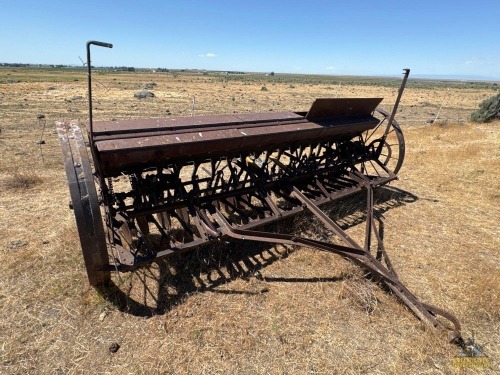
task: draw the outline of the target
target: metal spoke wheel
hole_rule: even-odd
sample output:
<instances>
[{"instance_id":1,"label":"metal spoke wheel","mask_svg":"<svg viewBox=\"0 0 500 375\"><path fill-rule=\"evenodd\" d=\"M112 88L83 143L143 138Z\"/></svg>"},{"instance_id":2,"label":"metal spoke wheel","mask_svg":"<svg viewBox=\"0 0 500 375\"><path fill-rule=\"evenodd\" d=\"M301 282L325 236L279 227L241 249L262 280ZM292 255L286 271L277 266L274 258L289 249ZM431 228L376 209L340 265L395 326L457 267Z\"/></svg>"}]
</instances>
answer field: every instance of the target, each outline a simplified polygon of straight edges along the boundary
<instances>
[{"instance_id":1,"label":"metal spoke wheel","mask_svg":"<svg viewBox=\"0 0 500 375\"><path fill-rule=\"evenodd\" d=\"M110 280L109 260L98 197L86 147L84 141L81 130L76 122L58 122L56 126L62 150L72 206L75 216L84 260L90 284L94 286L104 283Z\"/></svg>"},{"instance_id":2,"label":"metal spoke wheel","mask_svg":"<svg viewBox=\"0 0 500 375\"><path fill-rule=\"evenodd\" d=\"M365 146L373 156L374 159L379 161L383 165L392 173L397 174L403 164L405 153L405 141L399 124L394 119L390 125L389 120L390 114L382 108L377 107L373 114L379 121L376 127L365 131L361 136L363 142ZM373 160L371 160L362 164L361 168L363 173L371 175L380 175L382 168Z\"/></svg>"}]
</instances>

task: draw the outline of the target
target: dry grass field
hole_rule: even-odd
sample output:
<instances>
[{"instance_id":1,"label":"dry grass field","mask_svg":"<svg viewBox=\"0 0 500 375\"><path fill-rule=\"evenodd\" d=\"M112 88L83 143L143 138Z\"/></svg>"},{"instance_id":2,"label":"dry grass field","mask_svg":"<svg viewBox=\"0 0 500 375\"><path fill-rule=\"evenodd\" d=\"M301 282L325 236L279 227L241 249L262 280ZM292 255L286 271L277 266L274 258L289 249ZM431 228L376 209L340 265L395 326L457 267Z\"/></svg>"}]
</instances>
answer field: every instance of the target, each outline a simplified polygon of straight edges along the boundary
<instances>
[{"instance_id":1,"label":"dry grass field","mask_svg":"<svg viewBox=\"0 0 500 375\"><path fill-rule=\"evenodd\" d=\"M358 267L336 256L307 249L230 242L192 252L115 279L121 291L133 297L125 301L117 290L101 296L87 282L72 210L68 210L69 194L54 125L56 120L87 120L86 79L84 71L0 69L0 374L218 374L497 373L500 369L500 267L498 257L500 241L500 123L480 124L468 123L468 115L485 99L495 94L493 85L420 83L411 81L403 97L398 117L406 139L407 156L398 180L376 194L376 208L385 214L385 245L403 282L422 300L451 311L462 322L464 338L473 337L490 359L489 368L456 368L452 359L460 354L459 347L447 343L446 333L427 328L391 295L365 279ZM282 77L251 77L175 73L111 73L95 74L94 109L95 120L191 115L194 96L195 114L306 110L316 97L384 97L383 106L390 110L398 87L381 81L329 80ZM354 237L363 235L363 197L356 197L329 208ZM321 227L303 216L286 225L307 235L320 236ZM147 82L154 82L154 98L138 99L133 96ZM435 118L443 105L435 124L425 122ZM116 343L119 350L109 350Z\"/></svg>"}]
</instances>

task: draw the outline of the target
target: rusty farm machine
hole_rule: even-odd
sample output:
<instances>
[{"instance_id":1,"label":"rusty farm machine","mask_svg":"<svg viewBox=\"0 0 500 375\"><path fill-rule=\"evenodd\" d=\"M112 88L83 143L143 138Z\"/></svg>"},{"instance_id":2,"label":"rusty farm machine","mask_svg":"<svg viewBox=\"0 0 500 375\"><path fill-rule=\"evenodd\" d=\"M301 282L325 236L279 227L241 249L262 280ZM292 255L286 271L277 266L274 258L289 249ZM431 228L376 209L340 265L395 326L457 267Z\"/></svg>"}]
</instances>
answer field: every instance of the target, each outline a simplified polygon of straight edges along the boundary
<instances>
[{"instance_id":1,"label":"rusty farm machine","mask_svg":"<svg viewBox=\"0 0 500 375\"><path fill-rule=\"evenodd\" d=\"M395 180L404 160L405 144L401 128L394 118L410 71L406 68L394 107L390 113L379 107L382 98L317 98L307 112L276 112L140 119L92 122L90 45L112 48L112 44L90 41L87 45L89 120L86 142L80 126L74 121L56 123L84 260L90 284L96 286L107 283L112 272L127 272L223 238L302 246L339 255L362 267L372 279L386 286L420 319L436 327L449 329L451 340L460 340L461 330L458 320L450 313L421 301L401 283L386 251L374 213L373 191ZM363 242L354 238L319 208L324 204L357 193L366 196L366 222ZM319 220L332 235L332 240L327 242L304 237L297 233L278 233L265 230L267 224L289 217L302 211L307 211Z\"/></svg>"}]
</instances>

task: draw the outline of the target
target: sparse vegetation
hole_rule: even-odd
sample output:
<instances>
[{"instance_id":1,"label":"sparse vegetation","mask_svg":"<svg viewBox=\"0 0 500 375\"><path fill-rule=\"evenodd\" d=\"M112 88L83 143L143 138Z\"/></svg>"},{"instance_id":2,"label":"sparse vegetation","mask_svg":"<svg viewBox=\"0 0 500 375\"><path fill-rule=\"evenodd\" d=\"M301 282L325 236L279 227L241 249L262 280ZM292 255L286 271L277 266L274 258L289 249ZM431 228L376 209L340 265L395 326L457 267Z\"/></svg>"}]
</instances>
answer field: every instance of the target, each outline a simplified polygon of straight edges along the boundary
<instances>
[{"instance_id":1,"label":"sparse vegetation","mask_svg":"<svg viewBox=\"0 0 500 375\"><path fill-rule=\"evenodd\" d=\"M4 188L13 190L24 189L29 189L41 183L42 183L43 179L39 175L34 172L15 172L10 176L6 177L3 183Z\"/></svg>"},{"instance_id":2,"label":"sparse vegetation","mask_svg":"<svg viewBox=\"0 0 500 375\"><path fill-rule=\"evenodd\" d=\"M478 122L482 123L485 122L489 122L496 119L499 120L500 118L500 91L497 94L485 100L480 104L479 109L471 114L471 120L474 122Z\"/></svg>"}]
</instances>

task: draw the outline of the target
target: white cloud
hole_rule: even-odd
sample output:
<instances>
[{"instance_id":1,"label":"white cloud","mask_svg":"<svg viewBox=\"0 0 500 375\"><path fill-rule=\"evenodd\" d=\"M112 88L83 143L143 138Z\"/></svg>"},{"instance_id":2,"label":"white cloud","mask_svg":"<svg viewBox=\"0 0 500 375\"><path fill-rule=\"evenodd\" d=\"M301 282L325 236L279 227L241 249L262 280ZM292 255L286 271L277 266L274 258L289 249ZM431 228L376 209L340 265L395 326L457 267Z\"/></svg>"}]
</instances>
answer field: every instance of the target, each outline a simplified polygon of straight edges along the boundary
<instances>
[{"instance_id":1,"label":"white cloud","mask_svg":"<svg viewBox=\"0 0 500 375\"><path fill-rule=\"evenodd\" d=\"M326 70L332 71L337 69L336 68L332 66L328 66L327 68L326 66Z\"/></svg>"},{"instance_id":2,"label":"white cloud","mask_svg":"<svg viewBox=\"0 0 500 375\"><path fill-rule=\"evenodd\" d=\"M197 55L200 57L214 57L218 56L214 53L209 52L209 53Z\"/></svg>"},{"instance_id":3,"label":"white cloud","mask_svg":"<svg viewBox=\"0 0 500 375\"><path fill-rule=\"evenodd\" d=\"M481 65L486 63L487 62L483 59L478 57L472 57L472 58L466 61L465 64L474 64Z\"/></svg>"}]
</instances>

